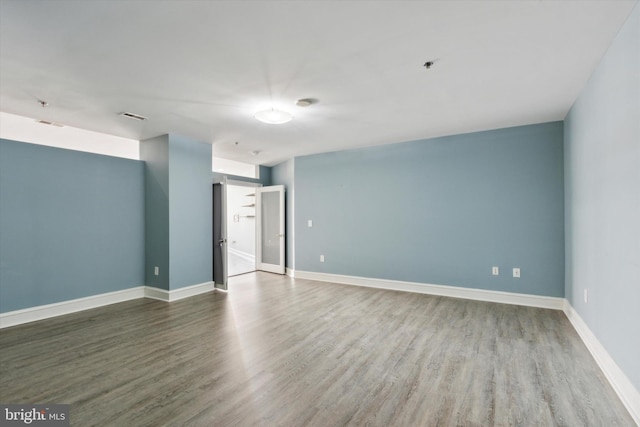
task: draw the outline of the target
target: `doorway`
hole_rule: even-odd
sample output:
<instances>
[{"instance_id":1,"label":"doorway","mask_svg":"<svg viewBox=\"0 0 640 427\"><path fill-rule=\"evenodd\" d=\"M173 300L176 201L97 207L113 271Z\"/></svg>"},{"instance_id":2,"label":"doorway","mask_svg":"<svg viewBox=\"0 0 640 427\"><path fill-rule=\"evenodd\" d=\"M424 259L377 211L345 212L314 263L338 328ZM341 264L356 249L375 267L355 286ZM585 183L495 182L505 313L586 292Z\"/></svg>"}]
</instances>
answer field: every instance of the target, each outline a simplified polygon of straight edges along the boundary
<instances>
[{"instance_id":1,"label":"doorway","mask_svg":"<svg viewBox=\"0 0 640 427\"><path fill-rule=\"evenodd\" d=\"M285 275L285 246L284 185L262 187L258 184L239 183L228 181L224 178L222 183L213 184L213 280L217 289L227 290L228 277L247 273L258 270L267 271Z\"/></svg>"},{"instance_id":2,"label":"doorway","mask_svg":"<svg viewBox=\"0 0 640 427\"><path fill-rule=\"evenodd\" d=\"M228 276L233 276L256 271L256 193L255 188L228 184L226 193L227 199L227 268Z\"/></svg>"}]
</instances>

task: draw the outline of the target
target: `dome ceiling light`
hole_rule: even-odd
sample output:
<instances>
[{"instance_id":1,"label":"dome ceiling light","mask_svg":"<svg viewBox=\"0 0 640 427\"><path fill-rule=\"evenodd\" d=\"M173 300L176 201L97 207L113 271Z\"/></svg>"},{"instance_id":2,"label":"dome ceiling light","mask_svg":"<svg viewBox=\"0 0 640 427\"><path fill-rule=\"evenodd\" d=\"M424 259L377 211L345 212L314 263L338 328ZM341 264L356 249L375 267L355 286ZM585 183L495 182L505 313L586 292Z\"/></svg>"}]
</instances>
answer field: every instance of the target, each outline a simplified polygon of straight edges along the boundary
<instances>
[{"instance_id":1,"label":"dome ceiling light","mask_svg":"<svg viewBox=\"0 0 640 427\"><path fill-rule=\"evenodd\" d=\"M272 108L270 109L264 110L256 112L254 116L259 121L269 124L283 124L288 122L292 120L293 116L288 112Z\"/></svg>"}]
</instances>

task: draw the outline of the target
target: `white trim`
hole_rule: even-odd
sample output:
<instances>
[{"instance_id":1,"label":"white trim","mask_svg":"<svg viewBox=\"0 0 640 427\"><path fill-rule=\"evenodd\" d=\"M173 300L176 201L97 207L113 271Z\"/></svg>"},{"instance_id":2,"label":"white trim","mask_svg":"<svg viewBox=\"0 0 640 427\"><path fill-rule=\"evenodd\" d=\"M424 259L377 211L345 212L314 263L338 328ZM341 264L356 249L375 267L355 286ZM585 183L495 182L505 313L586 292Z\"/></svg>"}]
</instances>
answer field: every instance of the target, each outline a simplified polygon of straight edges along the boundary
<instances>
[{"instance_id":1,"label":"white trim","mask_svg":"<svg viewBox=\"0 0 640 427\"><path fill-rule=\"evenodd\" d=\"M59 316L140 298L149 298L168 302L172 302L193 296L213 291L215 282L207 282L169 291L149 286L141 286L124 290L90 296L61 302L22 309L4 313L0 313L0 329Z\"/></svg>"},{"instance_id":2,"label":"white trim","mask_svg":"<svg viewBox=\"0 0 640 427\"><path fill-rule=\"evenodd\" d=\"M286 269L285 267L285 274L290 277L295 278L295 270L287 267Z\"/></svg>"},{"instance_id":3,"label":"white trim","mask_svg":"<svg viewBox=\"0 0 640 427\"><path fill-rule=\"evenodd\" d=\"M143 297L162 301L169 302L169 291L162 289L154 287L148 286L144 286L144 293Z\"/></svg>"},{"instance_id":4,"label":"white trim","mask_svg":"<svg viewBox=\"0 0 640 427\"><path fill-rule=\"evenodd\" d=\"M215 287L213 282L203 282L205 283L198 284L176 289L169 291L149 286L145 287L144 297L168 302L172 302L193 296L214 291Z\"/></svg>"},{"instance_id":5,"label":"white trim","mask_svg":"<svg viewBox=\"0 0 640 427\"><path fill-rule=\"evenodd\" d=\"M302 279L391 290L411 292L468 299L552 309L563 310L569 320L583 341L607 379L636 423L640 427L640 393L629 380L576 311L565 298L561 298L522 294L438 285L341 275L314 272L287 270L287 275Z\"/></svg>"},{"instance_id":6,"label":"white trim","mask_svg":"<svg viewBox=\"0 0 640 427\"><path fill-rule=\"evenodd\" d=\"M61 302L33 307L4 313L0 313L0 329L68 314L135 299L142 298L145 293L145 286L140 286L134 288L85 297Z\"/></svg>"},{"instance_id":7,"label":"white trim","mask_svg":"<svg viewBox=\"0 0 640 427\"><path fill-rule=\"evenodd\" d=\"M228 179L226 181L226 185L238 186L255 188L260 187L264 186L263 185L262 183L245 181L236 180L227 178L226 176L224 177Z\"/></svg>"},{"instance_id":8,"label":"white trim","mask_svg":"<svg viewBox=\"0 0 640 427\"><path fill-rule=\"evenodd\" d=\"M476 300L525 306L562 310L564 306L564 298L523 294L449 286L370 278L295 270L296 278L351 285L418 293Z\"/></svg>"},{"instance_id":9,"label":"white trim","mask_svg":"<svg viewBox=\"0 0 640 427\"><path fill-rule=\"evenodd\" d=\"M640 392L638 391L619 367L585 322L566 299L563 311L586 346L611 385L634 420L636 424L640 426Z\"/></svg>"}]
</instances>

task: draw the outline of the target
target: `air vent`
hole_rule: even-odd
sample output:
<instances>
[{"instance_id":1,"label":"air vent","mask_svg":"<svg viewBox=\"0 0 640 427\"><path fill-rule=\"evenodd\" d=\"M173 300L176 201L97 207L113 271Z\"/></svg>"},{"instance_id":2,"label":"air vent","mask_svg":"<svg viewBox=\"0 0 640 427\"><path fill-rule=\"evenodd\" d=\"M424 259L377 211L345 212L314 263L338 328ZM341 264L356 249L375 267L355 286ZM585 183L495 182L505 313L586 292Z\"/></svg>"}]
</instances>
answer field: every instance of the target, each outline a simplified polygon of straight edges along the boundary
<instances>
[{"instance_id":1,"label":"air vent","mask_svg":"<svg viewBox=\"0 0 640 427\"><path fill-rule=\"evenodd\" d=\"M147 117L128 112L122 112L124 113L120 113L120 115L126 117L137 120L142 121L147 120Z\"/></svg>"},{"instance_id":2,"label":"air vent","mask_svg":"<svg viewBox=\"0 0 640 427\"><path fill-rule=\"evenodd\" d=\"M57 127L64 127L64 125L62 124L52 122L43 120L36 120L37 123L54 126Z\"/></svg>"}]
</instances>

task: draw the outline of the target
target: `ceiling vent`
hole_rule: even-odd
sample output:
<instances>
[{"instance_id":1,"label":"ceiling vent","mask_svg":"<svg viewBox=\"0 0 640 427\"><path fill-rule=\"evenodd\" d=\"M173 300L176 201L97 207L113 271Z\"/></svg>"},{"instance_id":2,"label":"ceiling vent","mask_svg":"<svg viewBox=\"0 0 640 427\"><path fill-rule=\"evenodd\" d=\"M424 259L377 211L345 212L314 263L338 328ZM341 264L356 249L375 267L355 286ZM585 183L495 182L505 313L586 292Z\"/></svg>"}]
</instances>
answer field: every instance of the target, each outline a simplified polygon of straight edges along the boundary
<instances>
[{"instance_id":1,"label":"ceiling vent","mask_svg":"<svg viewBox=\"0 0 640 427\"><path fill-rule=\"evenodd\" d=\"M141 121L147 120L147 117L128 112L122 112L124 113L120 113L119 115L133 119Z\"/></svg>"},{"instance_id":2,"label":"ceiling vent","mask_svg":"<svg viewBox=\"0 0 640 427\"><path fill-rule=\"evenodd\" d=\"M44 120L36 120L37 123L54 126L59 127L64 127L64 125L62 124L57 123Z\"/></svg>"}]
</instances>

